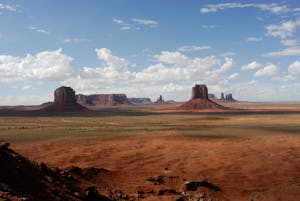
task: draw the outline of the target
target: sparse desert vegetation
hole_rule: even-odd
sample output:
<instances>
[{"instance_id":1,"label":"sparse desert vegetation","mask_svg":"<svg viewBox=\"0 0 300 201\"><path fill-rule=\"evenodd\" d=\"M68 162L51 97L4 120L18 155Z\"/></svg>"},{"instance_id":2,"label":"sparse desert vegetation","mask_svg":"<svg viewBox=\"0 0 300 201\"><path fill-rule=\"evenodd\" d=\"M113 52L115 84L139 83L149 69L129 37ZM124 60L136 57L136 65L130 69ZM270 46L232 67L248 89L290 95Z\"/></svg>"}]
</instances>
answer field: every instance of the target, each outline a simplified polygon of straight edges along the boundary
<instances>
[{"instance_id":1,"label":"sparse desert vegetation","mask_svg":"<svg viewBox=\"0 0 300 201\"><path fill-rule=\"evenodd\" d=\"M90 184L96 185L100 189L114 189L140 200L174 200L179 199L188 182L208 182L222 190L218 191L206 186L198 186L195 191L189 191L184 198L196 199L199 193L207 196L202 200L269 200L293 200L299 195L300 175L299 171L300 165L300 112L292 106L284 105L288 108L293 107L293 112L286 110L267 110L239 111L235 110L214 113L174 112L158 113L160 106L126 107L103 108L96 111L88 111L81 113L73 113L53 114L49 116L44 114L27 116L10 115L0 117L0 138L10 142L12 148L30 159L64 169L69 169L73 166L84 168L103 168L110 172L93 175L89 180Z\"/></svg>"}]
</instances>

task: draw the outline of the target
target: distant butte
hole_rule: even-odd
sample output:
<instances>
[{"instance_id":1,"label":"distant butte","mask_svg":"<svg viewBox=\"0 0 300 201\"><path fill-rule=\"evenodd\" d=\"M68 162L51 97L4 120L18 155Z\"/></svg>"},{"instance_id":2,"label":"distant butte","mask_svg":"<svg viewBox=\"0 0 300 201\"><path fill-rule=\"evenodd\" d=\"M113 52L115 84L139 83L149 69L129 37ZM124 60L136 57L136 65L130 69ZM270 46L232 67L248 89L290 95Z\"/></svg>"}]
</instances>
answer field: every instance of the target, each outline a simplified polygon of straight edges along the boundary
<instances>
[{"instance_id":1,"label":"distant butte","mask_svg":"<svg viewBox=\"0 0 300 201\"><path fill-rule=\"evenodd\" d=\"M103 106L109 105L107 106L126 105L131 105L131 104L128 100L126 95L124 94L98 94L88 95L78 94L80 95L76 95L76 99L77 103L84 105L92 106L105 105Z\"/></svg>"},{"instance_id":2,"label":"distant butte","mask_svg":"<svg viewBox=\"0 0 300 201\"><path fill-rule=\"evenodd\" d=\"M57 88L54 93L54 102L45 107L44 110L48 111L49 112L74 112L86 110L88 109L81 105L76 102L75 93L75 92L71 87L67 87L64 86Z\"/></svg>"},{"instance_id":3,"label":"distant butte","mask_svg":"<svg viewBox=\"0 0 300 201\"><path fill-rule=\"evenodd\" d=\"M178 107L178 109L189 110L197 110L213 109L226 109L225 107L218 104L214 102L209 99L208 91L206 85L195 85L192 89L192 95L190 100L182 105Z\"/></svg>"},{"instance_id":4,"label":"distant butte","mask_svg":"<svg viewBox=\"0 0 300 201\"><path fill-rule=\"evenodd\" d=\"M162 97L162 95L158 96L160 97L155 101L155 104L169 104L169 103L165 101Z\"/></svg>"}]
</instances>

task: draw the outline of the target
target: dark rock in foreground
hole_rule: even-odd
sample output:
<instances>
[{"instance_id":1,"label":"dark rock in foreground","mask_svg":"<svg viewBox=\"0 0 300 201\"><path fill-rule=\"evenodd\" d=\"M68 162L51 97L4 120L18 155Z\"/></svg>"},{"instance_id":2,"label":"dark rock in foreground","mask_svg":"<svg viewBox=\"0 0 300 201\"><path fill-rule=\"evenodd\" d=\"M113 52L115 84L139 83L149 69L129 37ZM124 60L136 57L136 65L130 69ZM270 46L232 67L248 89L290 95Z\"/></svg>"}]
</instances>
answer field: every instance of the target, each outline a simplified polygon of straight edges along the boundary
<instances>
[{"instance_id":1,"label":"dark rock in foreground","mask_svg":"<svg viewBox=\"0 0 300 201\"><path fill-rule=\"evenodd\" d=\"M0 200L18 200L47 201L59 201L63 200L74 201L86 200L93 201L111 201L108 197L100 194L97 188L93 187L84 188L81 184L79 180L73 177L64 171L57 168L52 168L43 163L39 164L29 160L9 148L9 144L0 140Z\"/></svg>"}]
</instances>

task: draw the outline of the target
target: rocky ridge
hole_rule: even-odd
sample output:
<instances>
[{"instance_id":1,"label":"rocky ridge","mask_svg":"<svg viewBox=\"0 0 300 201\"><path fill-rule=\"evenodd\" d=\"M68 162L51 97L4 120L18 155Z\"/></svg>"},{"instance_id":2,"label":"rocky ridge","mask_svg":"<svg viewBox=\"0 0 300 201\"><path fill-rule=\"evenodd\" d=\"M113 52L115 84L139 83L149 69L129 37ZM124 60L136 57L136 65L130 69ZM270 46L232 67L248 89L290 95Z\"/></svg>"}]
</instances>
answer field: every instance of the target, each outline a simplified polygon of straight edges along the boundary
<instances>
[{"instance_id":1,"label":"rocky ridge","mask_svg":"<svg viewBox=\"0 0 300 201\"><path fill-rule=\"evenodd\" d=\"M77 103L84 105L92 106L105 105L113 106L118 105L129 105L131 104L128 100L126 95L124 94L100 94L88 95L78 94L80 95L76 95L76 99Z\"/></svg>"}]
</instances>

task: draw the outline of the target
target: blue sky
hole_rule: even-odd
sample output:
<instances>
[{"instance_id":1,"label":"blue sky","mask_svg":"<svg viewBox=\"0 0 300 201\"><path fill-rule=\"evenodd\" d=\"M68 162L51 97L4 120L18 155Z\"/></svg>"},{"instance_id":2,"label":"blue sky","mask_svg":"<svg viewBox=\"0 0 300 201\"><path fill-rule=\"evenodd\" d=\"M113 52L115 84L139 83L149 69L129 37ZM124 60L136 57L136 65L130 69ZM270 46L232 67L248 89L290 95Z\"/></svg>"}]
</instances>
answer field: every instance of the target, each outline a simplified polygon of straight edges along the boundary
<instances>
[{"instance_id":1,"label":"blue sky","mask_svg":"<svg viewBox=\"0 0 300 201\"><path fill-rule=\"evenodd\" d=\"M236 99L254 101L291 101L300 100L300 2L295 0L277 1L264 0L250 1L226 1L208 0L204 1L160 0L145 1L137 0L102 1L98 0L50 0L37 1L31 0L0 0L0 105L29 104L39 104L53 99L53 90L62 85L71 86L78 93L90 94L95 93L124 93L131 97L149 97L155 100L161 93L165 99L189 100L191 87L196 83L207 84L209 91L219 96L220 92L232 93Z\"/></svg>"}]
</instances>

